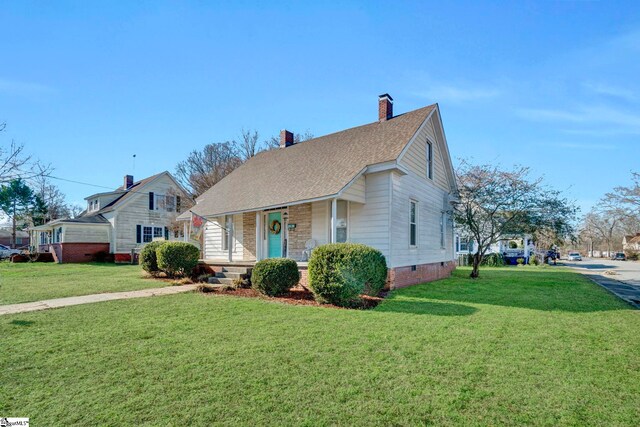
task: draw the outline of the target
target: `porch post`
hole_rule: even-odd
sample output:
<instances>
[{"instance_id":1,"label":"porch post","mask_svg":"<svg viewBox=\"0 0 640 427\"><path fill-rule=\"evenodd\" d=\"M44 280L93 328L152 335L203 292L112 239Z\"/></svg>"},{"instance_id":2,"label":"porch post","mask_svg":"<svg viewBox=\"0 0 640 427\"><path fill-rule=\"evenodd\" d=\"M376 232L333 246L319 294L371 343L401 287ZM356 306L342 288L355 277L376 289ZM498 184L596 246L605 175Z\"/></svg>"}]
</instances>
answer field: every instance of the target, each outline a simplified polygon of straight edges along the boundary
<instances>
[{"instance_id":1,"label":"porch post","mask_svg":"<svg viewBox=\"0 0 640 427\"><path fill-rule=\"evenodd\" d=\"M183 240L184 242L188 242L189 240L187 223L185 220L183 223Z\"/></svg>"},{"instance_id":2,"label":"porch post","mask_svg":"<svg viewBox=\"0 0 640 427\"><path fill-rule=\"evenodd\" d=\"M331 230L330 235L331 233L330 239L331 243L336 243L337 241L337 235L336 237L337 229L337 198L333 198L332 200L331 198Z\"/></svg>"},{"instance_id":3,"label":"porch post","mask_svg":"<svg viewBox=\"0 0 640 427\"><path fill-rule=\"evenodd\" d=\"M255 239L255 245L256 245L255 249L256 261L260 261L262 258L262 241L261 236L262 223L261 225L262 216L260 212L256 212L256 217L255 224L256 222Z\"/></svg>"},{"instance_id":4,"label":"porch post","mask_svg":"<svg viewBox=\"0 0 640 427\"><path fill-rule=\"evenodd\" d=\"M231 220L226 226L228 230L227 236L228 240L228 258L229 262L233 262L233 257L232 253L233 253L234 238L233 233L233 216L231 216Z\"/></svg>"}]
</instances>

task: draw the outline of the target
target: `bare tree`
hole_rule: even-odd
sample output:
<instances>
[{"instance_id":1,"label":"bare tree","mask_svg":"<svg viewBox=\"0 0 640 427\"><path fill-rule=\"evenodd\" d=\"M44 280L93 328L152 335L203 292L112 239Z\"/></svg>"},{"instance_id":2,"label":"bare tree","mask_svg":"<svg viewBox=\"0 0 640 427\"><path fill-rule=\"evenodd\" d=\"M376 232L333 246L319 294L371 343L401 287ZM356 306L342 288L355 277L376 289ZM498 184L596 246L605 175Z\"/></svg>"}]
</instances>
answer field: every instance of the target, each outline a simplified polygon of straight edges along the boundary
<instances>
[{"instance_id":1,"label":"bare tree","mask_svg":"<svg viewBox=\"0 0 640 427\"><path fill-rule=\"evenodd\" d=\"M37 174L31 179L32 187L37 195L41 198L45 206L44 223L52 220L71 217L70 205L66 201L66 197L58 187L52 183L48 175L48 171L41 165L36 165Z\"/></svg>"},{"instance_id":2,"label":"bare tree","mask_svg":"<svg viewBox=\"0 0 640 427\"><path fill-rule=\"evenodd\" d=\"M226 142L207 144L202 151L193 150L186 160L179 162L176 168L176 178L196 197L203 193L210 188L243 163L242 157L234 143Z\"/></svg>"},{"instance_id":3,"label":"bare tree","mask_svg":"<svg viewBox=\"0 0 640 427\"><path fill-rule=\"evenodd\" d=\"M616 229L620 228L620 217L609 211L602 211L597 209L593 209L585 215L583 222L583 229L593 240L602 242L605 246L608 254L610 254L613 245L615 241ZM598 239L593 239L594 236Z\"/></svg>"},{"instance_id":4,"label":"bare tree","mask_svg":"<svg viewBox=\"0 0 640 427\"><path fill-rule=\"evenodd\" d=\"M256 155L259 150L259 134L255 129L254 131L242 129L241 132L240 141L236 143L241 156L245 161L252 157Z\"/></svg>"},{"instance_id":5,"label":"bare tree","mask_svg":"<svg viewBox=\"0 0 640 427\"><path fill-rule=\"evenodd\" d=\"M7 146L0 145L0 184L6 184L15 179L20 178L26 180L32 179L39 174L43 173L43 169L47 173L51 172L51 167L43 165L25 153L23 144L19 144L12 140ZM6 123L0 123L0 133L6 129Z\"/></svg>"},{"instance_id":6,"label":"bare tree","mask_svg":"<svg viewBox=\"0 0 640 427\"><path fill-rule=\"evenodd\" d=\"M602 201L610 207L620 208L625 209L628 213L636 216L640 216L640 173L632 172L632 184L626 187L622 186L614 188L613 192L607 193Z\"/></svg>"},{"instance_id":7,"label":"bare tree","mask_svg":"<svg viewBox=\"0 0 640 427\"><path fill-rule=\"evenodd\" d=\"M477 245L473 260L472 278L479 278L479 267L490 246L499 241L502 236L517 233L527 233L534 234L539 232L552 233L559 239L573 233L572 223L577 209L557 192L543 186L541 179L530 179L529 168L517 167L510 171L502 170L495 166L489 165L474 166L463 160L461 167L457 171L460 201L456 206L455 215L456 222L463 232L476 241Z\"/></svg>"}]
</instances>

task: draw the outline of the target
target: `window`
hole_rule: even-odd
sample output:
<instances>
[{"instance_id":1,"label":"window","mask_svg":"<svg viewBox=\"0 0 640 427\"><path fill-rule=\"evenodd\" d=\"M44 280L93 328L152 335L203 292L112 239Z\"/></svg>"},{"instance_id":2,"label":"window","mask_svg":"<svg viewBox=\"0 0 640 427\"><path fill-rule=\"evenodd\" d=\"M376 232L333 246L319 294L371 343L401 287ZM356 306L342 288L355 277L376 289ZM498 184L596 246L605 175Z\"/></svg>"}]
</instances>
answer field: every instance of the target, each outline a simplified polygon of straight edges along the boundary
<instances>
[{"instance_id":1,"label":"window","mask_svg":"<svg viewBox=\"0 0 640 427\"><path fill-rule=\"evenodd\" d=\"M233 224L233 217L230 215L225 215L224 220L224 228L225 228L222 233L222 250L227 251L228 251L229 247L229 243L231 232L231 228Z\"/></svg>"},{"instance_id":2,"label":"window","mask_svg":"<svg viewBox=\"0 0 640 427\"><path fill-rule=\"evenodd\" d=\"M414 247L417 246L417 202L412 200L410 202L410 246Z\"/></svg>"},{"instance_id":3,"label":"window","mask_svg":"<svg viewBox=\"0 0 640 427\"><path fill-rule=\"evenodd\" d=\"M426 175L428 179L433 179L433 155L432 144L429 142L427 142L426 147Z\"/></svg>"},{"instance_id":4,"label":"window","mask_svg":"<svg viewBox=\"0 0 640 427\"><path fill-rule=\"evenodd\" d=\"M143 237L142 242L144 243L148 243L152 241L153 239L153 227L148 226L144 226L143 229Z\"/></svg>"},{"instance_id":5,"label":"window","mask_svg":"<svg viewBox=\"0 0 640 427\"><path fill-rule=\"evenodd\" d=\"M344 200L337 200L336 213L337 217L336 226L336 242L343 243L347 241L348 233L348 202Z\"/></svg>"},{"instance_id":6,"label":"window","mask_svg":"<svg viewBox=\"0 0 640 427\"><path fill-rule=\"evenodd\" d=\"M445 231L446 217L446 213L442 211L440 219L440 240L441 248L445 248Z\"/></svg>"},{"instance_id":7,"label":"window","mask_svg":"<svg viewBox=\"0 0 640 427\"><path fill-rule=\"evenodd\" d=\"M54 239L55 243L61 243L62 241L62 227L60 227L55 231L55 235Z\"/></svg>"},{"instance_id":8,"label":"window","mask_svg":"<svg viewBox=\"0 0 640 427\"><path fill-rule=\"evenodd\" d=\"M171 195L154 194L154 201L151 205L155 208L153 210L170 212L174 212L176 209L176 203L175 196Z\"/></svg>"}]
</instances>

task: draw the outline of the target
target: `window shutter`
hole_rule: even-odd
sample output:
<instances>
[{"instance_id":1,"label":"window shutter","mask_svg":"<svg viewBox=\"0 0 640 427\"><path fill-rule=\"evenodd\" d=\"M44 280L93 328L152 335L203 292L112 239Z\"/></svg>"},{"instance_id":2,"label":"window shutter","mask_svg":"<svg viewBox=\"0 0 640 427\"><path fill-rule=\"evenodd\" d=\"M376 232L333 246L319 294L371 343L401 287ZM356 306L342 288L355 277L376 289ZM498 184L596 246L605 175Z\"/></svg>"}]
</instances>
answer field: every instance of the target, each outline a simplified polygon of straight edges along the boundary
<instances>
[{"instance_id":1,"label":"window shutter","mask_svg":"<svg viewBox=\"0 0 640 427\"><path fill-rule=\"evenodd\" d=\"M149 192L149 210L154 210L154 194L153 192Z\"/></svg>"},{"instance_id":2,"label":"window shutter","mask_svg":"<svg viewBox=\"0 0 640 427\"><path fill-rule=\"evenodd\" d=\"M169 231L168 227L164 227L164 234L165 240L169 240Z\"/></svg>"},{"instance_id":3,"label":"window shutter","mask_svg":"<svg viewBox=\"0 0 640 427\"><path fill-rule=\"evenodd\" d=\"M142 232L141 225L136 225L136 241L137 243L141 243L142 241Z\"/></svg>"},{"instance_id":4,"label":"window shutter","mask_svg":"<svg viewBox=\"0 0 640 427\"><path fill-rule=\"evenodd\" d=\"M181 212L181 200L180 196L176 196L176 212L179 213Z\"/></svg>"}]
</instances>

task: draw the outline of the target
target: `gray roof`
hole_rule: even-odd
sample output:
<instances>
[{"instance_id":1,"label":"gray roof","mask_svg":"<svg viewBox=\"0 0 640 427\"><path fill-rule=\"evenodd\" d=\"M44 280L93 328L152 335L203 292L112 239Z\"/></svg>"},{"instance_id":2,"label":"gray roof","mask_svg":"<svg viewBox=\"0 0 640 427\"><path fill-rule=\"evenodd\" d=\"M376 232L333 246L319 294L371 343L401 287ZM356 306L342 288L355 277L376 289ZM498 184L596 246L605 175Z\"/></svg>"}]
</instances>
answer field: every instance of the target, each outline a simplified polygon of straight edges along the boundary
<instances>
[{"instance_id":1,"label":"gray roof","mask_svg":"<svg viewBox=\"0 0 640 427\"><path fill-rule=\"evenodd\" d=\"M285 148L276 149L260 153L239 167L199 197L195 206L191 209L194 213L204 216L213 216L229 213L256 210L326 197L337 194L367 166L396 160L424 121L438 105L434 104L417 110L396 116L386 121L372 123L317 138ZM179 217L186 220L189 214L185 212Z\"/></svg>"}]
</instances>

